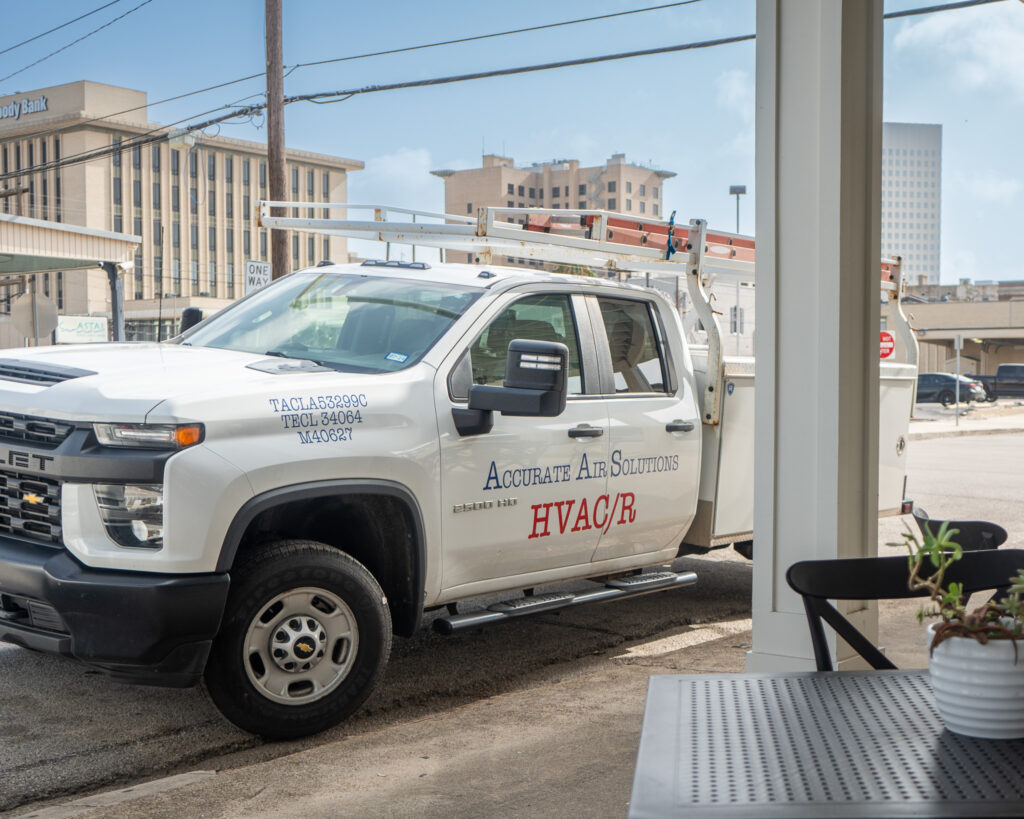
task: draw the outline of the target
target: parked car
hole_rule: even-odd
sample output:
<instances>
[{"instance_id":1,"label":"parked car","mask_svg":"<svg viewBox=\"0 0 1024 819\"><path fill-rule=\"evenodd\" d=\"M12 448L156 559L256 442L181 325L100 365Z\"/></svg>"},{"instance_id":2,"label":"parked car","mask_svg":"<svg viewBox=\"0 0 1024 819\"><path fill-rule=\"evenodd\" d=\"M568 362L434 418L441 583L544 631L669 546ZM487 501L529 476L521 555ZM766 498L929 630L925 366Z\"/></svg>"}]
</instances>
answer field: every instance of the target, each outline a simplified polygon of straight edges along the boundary
<instances>
[{"instance_id":1,"label":"parked car","mask_svg":"<svg viewBox=\"0 0 1024 819\"><path fill-rule=\"evenodd\" d=\"M947 373L919 373L918 378L918 386L917 399L918 403L927 402L937 402L946 407L956 402L956 375ZM980 382L966 376L960 376L960 385L959 398L962 403L987 400L985 388Z\"/></svg>"},{"instance_id":2,"label":"parked car","mask_svg":"<svg viewBox=\"0 0 1024 819\"><path fill-rule=\"evenodd\" d=\"M981 383L987 394L987 400L994 401L999 397L1018 396L1024 396L1024 364L999 364L996 374L987 376L980 375L972 377Z\"/></svg>"}]
</instances>

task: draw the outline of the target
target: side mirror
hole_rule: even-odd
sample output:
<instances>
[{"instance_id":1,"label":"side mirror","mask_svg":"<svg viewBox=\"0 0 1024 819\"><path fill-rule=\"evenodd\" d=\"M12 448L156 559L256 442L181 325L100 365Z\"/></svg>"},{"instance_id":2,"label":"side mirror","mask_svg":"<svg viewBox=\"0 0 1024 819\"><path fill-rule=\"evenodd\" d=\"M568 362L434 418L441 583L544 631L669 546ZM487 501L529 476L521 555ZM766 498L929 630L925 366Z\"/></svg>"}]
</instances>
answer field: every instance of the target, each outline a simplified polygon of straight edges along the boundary
<instances>
[{"instance_id":1,"label":"side mirror","mask_svg":"<svg viewBox=\"0 0 1024 819\"><path fill-rule=\"evenodd\" d=\"M515 339L509 343L504 387L477 385L470 387L468 405L469 410L499 411L502 415L552 417L560 415L565 409L567 392L568 350L566 345L556 342Z\"/></svg>"},{"instance_id":2,"label":"side mirror","mask_svg":"<svg viewBox=\"0 0 1024 819\"><path fill-rule=\"evenodd\" d=\"M203 319L203 314L201 309L197 307L187 307L182 312L182 314L179 332L184 332L201 322Z\"/></svg>"}]
</instances>

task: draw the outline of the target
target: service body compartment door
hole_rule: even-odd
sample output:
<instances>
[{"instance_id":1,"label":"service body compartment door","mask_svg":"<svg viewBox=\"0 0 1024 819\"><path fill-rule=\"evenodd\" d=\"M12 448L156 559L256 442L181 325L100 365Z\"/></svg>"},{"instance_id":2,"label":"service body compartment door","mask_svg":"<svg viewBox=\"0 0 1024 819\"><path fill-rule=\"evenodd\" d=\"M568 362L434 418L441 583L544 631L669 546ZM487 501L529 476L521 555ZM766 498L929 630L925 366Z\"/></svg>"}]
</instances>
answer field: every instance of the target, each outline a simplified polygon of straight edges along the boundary
<instances>
[{"instance_id":1,"label":"service body compartment door","mask_svg":"<svg viewBox=\"0 0 1024 819\"><path fill-rule=\"evenodd\" d=\"M591 314L605 373L605 388L609 419L608 488L604 508L595 511L595 522L601 525L601 535L594 561L655 552L677 546L694 516L699 482L701 450L701 423L691 379L677 376L665 327L677 326L661 320L655 303L641 299L598 296L591 299ZM681 339L675 339L677 361L684 359Z\"/></svg>"},{"instance_id":2,"label":"service body compartment door","mask_svg":"<svg viewBox=\"0 0 1024 819\"><path fill-rule=\"evenodd\" d=\"M607 412L603 398L586 394L587 380L598 381L591 330L583 298L569 294L541 293L509 297L483 317L466 354L440 370L435 395L441 442L443 557L443 589L450 590L474 583L589 563L602 530L594 526L588 509L606 492L607 476L601 471L608 459ZM558 341L569 347L569 394L564 412L556 417L512 417L494 413L491 432L460 437L452 418L452 407L465 407L469 384L503 384L508 345L514 339ZM590 501L582 515L580 500L585 497Z\"/></svg>"}]
</instances>

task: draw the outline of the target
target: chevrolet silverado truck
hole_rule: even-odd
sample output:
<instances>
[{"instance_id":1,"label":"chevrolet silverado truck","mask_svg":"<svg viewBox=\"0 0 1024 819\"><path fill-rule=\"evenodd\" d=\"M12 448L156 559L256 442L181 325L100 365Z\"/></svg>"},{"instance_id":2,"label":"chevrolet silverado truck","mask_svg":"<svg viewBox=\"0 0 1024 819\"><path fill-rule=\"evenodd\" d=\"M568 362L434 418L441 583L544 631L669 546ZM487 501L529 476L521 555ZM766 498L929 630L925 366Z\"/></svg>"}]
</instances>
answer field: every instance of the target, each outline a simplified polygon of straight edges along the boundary
<instances>
[{"instance_id":1,"label":"chevrolet silverado truck","mask_svg":"<svg viewBox=\"0 0 1024 819\"><path fill-rule=\"evenodd\" d=\"M0 641L74 658L121 681L170 686L204 685L223 715L244 729L276 740L315 733L339 722L362 704L382 677L394 635L412 636L427 612L441 611L433 626L444 633L537 612L686 586L697 578L666 568L679 553L748 540L752 507L753 360L718 360L710 347L691 349L674 303L653 288L500 265L372 262L322 265L285 276L167 342L16 349L0 353ZM896 364L882 398L885 493L899 494L914 367ZM592 578L580 592L543 592L544 585Z\"/></svg>"}]
</instances>

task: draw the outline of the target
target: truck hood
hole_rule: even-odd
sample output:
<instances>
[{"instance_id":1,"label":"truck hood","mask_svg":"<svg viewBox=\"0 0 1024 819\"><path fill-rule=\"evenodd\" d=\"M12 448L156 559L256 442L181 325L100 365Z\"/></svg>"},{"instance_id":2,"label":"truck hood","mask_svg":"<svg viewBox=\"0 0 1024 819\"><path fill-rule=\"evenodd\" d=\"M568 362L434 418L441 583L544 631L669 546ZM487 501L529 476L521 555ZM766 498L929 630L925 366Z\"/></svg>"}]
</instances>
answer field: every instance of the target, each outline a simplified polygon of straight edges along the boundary
<instances>
[{"instance_id":1,"label":"truck hood","mask_svg":"<svg viewBox=\"0 0 1024 819\"><path fill-rule=\"evenodd\" d=\"M130 343L0 350L0 410L38 416L87 421L98 419L139 422L158 404L177 397L245 392L267 382L278 385L282 376L250 368L250 364L265 362L269 368L302 368L303 362L229 350L162 343Z\"/></svg>"}]
</instances>

